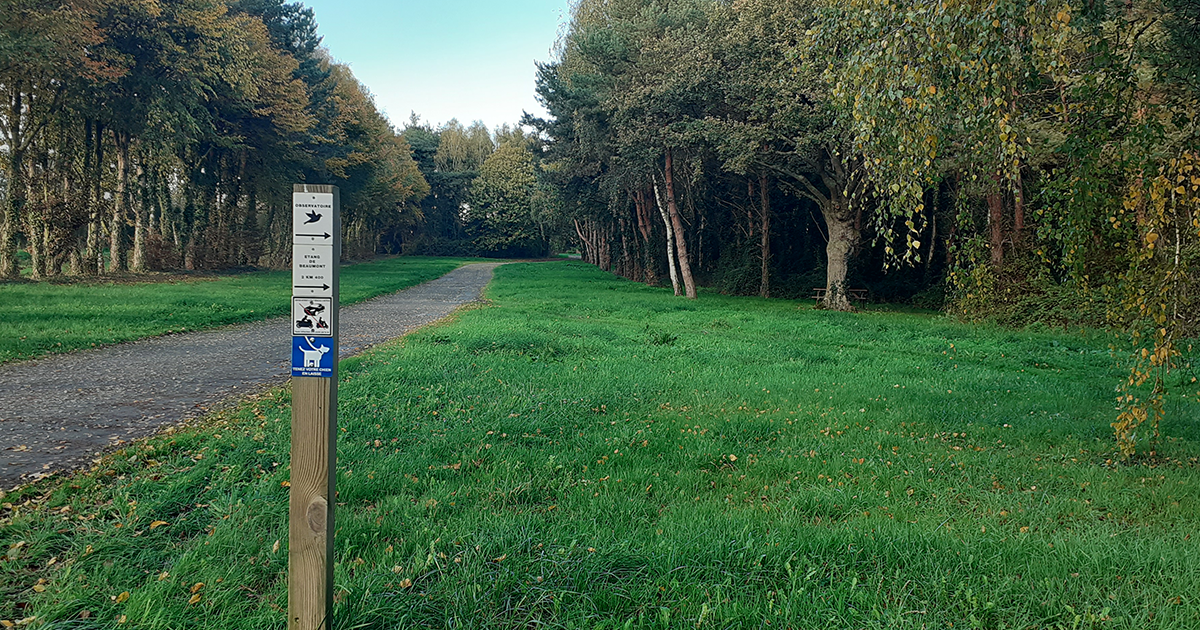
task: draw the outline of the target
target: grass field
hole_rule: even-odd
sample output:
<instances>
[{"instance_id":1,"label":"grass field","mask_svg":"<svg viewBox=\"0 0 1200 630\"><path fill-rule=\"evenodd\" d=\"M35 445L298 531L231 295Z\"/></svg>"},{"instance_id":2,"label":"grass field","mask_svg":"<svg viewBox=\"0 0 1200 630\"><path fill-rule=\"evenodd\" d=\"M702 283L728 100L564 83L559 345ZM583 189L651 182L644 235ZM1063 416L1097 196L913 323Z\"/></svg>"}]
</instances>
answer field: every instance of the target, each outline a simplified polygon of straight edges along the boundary
<instances>
[{"instance_id":1,"label":"grass field","mask_svg":"<svg viewBox=\"0 0 1200 630\"><path fill-rule=\"evenodd\" d=\"M0 363L160 335L265 319L285 315L289 307L291 270L249 273L162 282L94 282L67 284L35 283L0 283L0 317L6 333L0 338ZM342 267L341 304L351 304L432 280L471 260L446 258L399 257Z\"/></svg>"},{"instance_id":2,"label":"grass field","mask_svg":"<svg viewBox=\"0 0 1200 630\"><path fill-rule=\"evenodd\" d=\"M876 312L856 315L796 308L793 302L702 295L697 303L615 278L579 262L501 266L488 295L494 302L341 364L335 628L1003 628L1188 629L1200 627L1199 409L1194 403L1177 402L1156 458L1129 465L1112 462L1113 385L1123 372L1106 351L1107 340L966 326L928 315ZM281 390L248 401L236 411L117 452L88 474L8 494L0 523L0 618L60 628L280 628L284 623L289 397Z\"/></svg>"}]
</instances>

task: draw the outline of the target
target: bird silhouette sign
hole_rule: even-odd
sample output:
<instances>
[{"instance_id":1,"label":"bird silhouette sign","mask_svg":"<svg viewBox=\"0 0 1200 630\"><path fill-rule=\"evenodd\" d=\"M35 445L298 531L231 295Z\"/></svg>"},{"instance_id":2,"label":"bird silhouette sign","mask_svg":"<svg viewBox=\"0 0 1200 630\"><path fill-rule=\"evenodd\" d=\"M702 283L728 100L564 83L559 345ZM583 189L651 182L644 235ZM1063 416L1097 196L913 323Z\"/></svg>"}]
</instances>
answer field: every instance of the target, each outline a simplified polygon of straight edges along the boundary
<instances>
[{"instance_id":1,"label":"bird silhouette sign","mask_svg":"<svg viewBox=\"0 0 1200 630\"><path fill-rule=\"evenodd\" d=\"M334 237L333 204L333 198L332 194L312 193L299 193L293 196L293 244L332 245Z\"/></svg>"}]
</instances>

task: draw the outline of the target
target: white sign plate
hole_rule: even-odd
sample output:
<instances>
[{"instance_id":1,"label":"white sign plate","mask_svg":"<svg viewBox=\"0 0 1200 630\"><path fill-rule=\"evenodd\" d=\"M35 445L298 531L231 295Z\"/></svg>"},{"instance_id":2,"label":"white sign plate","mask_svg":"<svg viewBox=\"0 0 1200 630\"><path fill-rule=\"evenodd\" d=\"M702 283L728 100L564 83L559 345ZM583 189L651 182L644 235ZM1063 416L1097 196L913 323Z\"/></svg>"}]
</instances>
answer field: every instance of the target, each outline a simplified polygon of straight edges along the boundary
<instances>
[{"instance_id":1,"label":"white sign plate","mask_svg":"<svg viewBox=\"0 0 1200 630\"><path fill-rule=\"evenodd\" d=\"M334 256L334 249L332 245L305 245L295 244L293 248L293 297L332 297L334 266L337 262Z\"/></svg>"},{"instance_id":2,"label":"white sign plate","mask_svg":"<svg viewBox=\"0 0 1200 630\"><path fill-rule=\"evenodd\" d=\"M309 244L332 245L334 236L333 207L333 195L329 193L293 193L293 244Z\"/></svg>"},{"instance_id":3,"label":"white sign plate","mask_svg":"<svg viewBox=\"0 0 1200 630\"><path fill-rule=\"evenodd\" d=\"M292 313L293 331L293 336L332 336L331 320L332 304L332 298L306 298L294 297Z\"/></svg>"}]
</instances>

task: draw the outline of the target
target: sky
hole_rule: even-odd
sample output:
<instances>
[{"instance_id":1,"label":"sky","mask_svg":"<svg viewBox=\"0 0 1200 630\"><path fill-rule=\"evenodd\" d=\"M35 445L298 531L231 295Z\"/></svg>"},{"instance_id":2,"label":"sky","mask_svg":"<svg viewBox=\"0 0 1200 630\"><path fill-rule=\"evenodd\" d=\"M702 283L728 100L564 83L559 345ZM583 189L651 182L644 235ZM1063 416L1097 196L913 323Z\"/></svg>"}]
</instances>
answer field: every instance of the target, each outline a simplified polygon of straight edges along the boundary
<instances>
[{"instance_id":1,"label":"sky","mask_svg":"<svg viewBox=\"0 0 1200 630\"><path fill-rule=\"evenodd\" d=\"M561 27L569 18L569 0L300 0L314 11L323 44L335 59L350 66L356 77L373 93L377 105L397 128L402 128L413 111L435 127L455 118L466 124L479 119L490 128L518 122L524 110L539 116L545 115L535 96L535 61L549 61Z\"/></svg>"}]
</instances>

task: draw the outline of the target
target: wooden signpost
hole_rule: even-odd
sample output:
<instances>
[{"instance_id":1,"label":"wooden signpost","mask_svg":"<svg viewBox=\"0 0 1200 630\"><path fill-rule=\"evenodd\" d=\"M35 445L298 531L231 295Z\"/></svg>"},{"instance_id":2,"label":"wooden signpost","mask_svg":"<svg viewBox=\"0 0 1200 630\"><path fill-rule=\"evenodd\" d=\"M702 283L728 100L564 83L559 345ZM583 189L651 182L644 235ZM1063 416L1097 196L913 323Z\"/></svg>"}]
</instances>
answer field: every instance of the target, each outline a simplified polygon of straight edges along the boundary
<instances>
[{"instance_id":1,"label":"wooden signpost","mask_svg":"<svg viewBox=\"0 0 1200 630\"><path fill-rule=\"evenodd\" d=\"M335 494L339 273L341 237L339 190L332 186L296 184L293 193L292 388L291 458L289 526L288 630L328 630L332 627L334 510Z\"/></svg>"}]
</instances>

